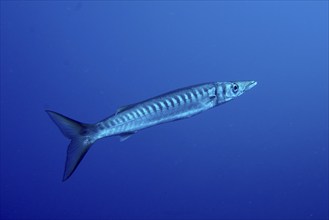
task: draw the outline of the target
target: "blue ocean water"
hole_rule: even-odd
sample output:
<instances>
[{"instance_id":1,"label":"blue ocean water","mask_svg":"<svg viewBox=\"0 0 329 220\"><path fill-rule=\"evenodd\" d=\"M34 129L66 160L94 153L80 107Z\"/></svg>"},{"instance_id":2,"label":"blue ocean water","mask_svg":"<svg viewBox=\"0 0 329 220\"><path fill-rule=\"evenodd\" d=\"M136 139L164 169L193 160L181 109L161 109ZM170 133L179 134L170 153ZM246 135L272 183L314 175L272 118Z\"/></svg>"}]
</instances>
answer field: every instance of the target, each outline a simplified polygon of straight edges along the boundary
<instances>
[{"instance_id":1,"label":"blue ocean water","mask_svg":"<svg viewBox=\"0 0 329 220\"><path fill-rule=\"evenodd\" d=\"M41 2L1 1L1 185L0 202L1 219L328 219L328 1L207 1L111 2L101 1L49 1ZM259 84L247 93L235 100L192 118L143 130L121 143L116 136L95 143L71 178L65 182L61 182L68 142L43 110L51 109L83 122L94 123L110 115L119 107L146 99L177 88L205 82L230 80L256 80Z\"/></svg>"}]
</instances>

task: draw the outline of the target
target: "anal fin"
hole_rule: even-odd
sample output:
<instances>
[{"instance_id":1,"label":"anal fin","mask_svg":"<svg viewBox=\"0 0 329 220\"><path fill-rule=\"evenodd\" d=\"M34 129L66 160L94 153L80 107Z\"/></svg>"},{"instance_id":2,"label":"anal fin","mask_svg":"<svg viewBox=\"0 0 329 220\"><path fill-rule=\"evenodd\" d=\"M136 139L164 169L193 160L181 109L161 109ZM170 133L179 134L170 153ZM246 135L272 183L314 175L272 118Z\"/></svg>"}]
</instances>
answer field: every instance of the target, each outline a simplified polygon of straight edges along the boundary
<instances>
[{"instance_id":1,"label":"anal fin","mask_svg":"<svg viewBox=\"0 0 329 220\"><path fill-rule=\"evenodd\" d=\"M126 140L131 136L137 132L126 132L128 133L124 133L120 134L120 140L121 142Z\"/></svg>"}]
</instances>

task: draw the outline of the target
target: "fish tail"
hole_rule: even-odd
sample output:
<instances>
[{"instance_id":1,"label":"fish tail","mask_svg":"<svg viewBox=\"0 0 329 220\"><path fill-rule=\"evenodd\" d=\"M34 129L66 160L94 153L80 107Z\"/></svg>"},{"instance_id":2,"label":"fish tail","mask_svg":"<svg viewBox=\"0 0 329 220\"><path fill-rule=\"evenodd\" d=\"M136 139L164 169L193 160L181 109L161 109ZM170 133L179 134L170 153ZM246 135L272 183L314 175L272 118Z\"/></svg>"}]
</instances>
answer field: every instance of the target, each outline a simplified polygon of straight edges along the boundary
<instances>
[{"instance_id":1,"label":"fish tail","mask_svg":"<svg viewBox=\"0 0 329 220\"><path fill-rule=\"evenodd\" d=\"M78 122L65 116L53 111L46 110L46 111L50 117L59 128L63 134L65 136L71 140L70 144L68 145L67 152L64 175L63 176L63 181L67 180L73 173L76 169L83 158L88 151L91 146L95 141L95 140L91 138L90 133L91 135L91 125Z\"/></svg>"}]
</instances>

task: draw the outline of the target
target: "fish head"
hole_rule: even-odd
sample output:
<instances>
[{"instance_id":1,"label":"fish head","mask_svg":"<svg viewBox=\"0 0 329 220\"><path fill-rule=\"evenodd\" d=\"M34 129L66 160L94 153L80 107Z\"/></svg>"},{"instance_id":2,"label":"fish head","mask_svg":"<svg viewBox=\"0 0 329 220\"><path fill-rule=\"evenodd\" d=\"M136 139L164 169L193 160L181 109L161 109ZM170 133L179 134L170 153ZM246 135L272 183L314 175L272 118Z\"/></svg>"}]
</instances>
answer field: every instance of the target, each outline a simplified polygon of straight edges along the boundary
<instances>
[{"instance_id":1,"label":"fish head","mask_svg":"<svg viewBox=\"0 0 329 220\"><path fill-rule=\"evenodd\" d=\"M218 82L217 85L217 90L218 104L222 104L223 103L231 100L241 95L252 88L257 85L257 82L255 81L232 81L230 82Z\"/></svg>"}]
</instances>

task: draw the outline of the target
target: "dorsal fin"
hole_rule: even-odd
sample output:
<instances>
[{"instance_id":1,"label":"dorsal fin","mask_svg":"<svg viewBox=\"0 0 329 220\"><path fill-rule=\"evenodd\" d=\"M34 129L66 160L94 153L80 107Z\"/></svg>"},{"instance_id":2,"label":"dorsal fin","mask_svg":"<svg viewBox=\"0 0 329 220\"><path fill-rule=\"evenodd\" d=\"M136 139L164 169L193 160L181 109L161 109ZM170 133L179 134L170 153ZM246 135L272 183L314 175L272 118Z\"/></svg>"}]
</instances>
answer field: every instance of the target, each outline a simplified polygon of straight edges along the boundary
<instances>
[{"instance_id":1,"label":"dorsal fin","mask_svg":"<svg viewBox=\"0 0 329 220\"><path fill-rule=\"evenodd\" d=\"M129 109L133 107L134 105L135 104L131 104L129 105L123 106L117 109L116 114L120 113Z\"/></svg>"}]
</instances>

